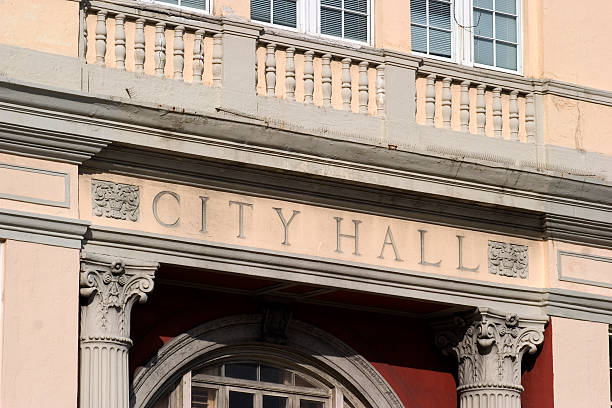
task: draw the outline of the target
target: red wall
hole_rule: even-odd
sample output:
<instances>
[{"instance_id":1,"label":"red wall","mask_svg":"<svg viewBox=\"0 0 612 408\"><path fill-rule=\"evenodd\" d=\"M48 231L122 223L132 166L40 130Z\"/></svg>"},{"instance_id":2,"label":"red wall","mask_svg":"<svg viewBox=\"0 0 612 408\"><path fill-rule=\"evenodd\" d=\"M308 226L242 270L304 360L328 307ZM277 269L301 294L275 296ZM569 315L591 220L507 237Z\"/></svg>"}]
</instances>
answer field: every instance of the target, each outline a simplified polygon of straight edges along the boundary
<instances>
[{"instance_id":1,"label":"red wall","mask_svg":"<svg viewBox=\"0 0 612 408\"><path fill-rule=\"evenodd\" d=\"M314 325L334 335L349 345L368 360L385 378L394 389L406 408L457 408L456 383L453 374L456 370L453 358L442 356L433 344L433 335L424 321L404 317L337 308L295 303L292 307L294 318ZM204 322L231 315L260 312L260 305L254 297L168 286L158 285L146 304L134 306L132 323L132 336L134 344L130 357L131 371L147 362L162 345L173 337ZM547 331L545 345L538 358L526 360L523 382L525 389L522 408L552 408L552 352L549 327Z\"/></svg>"}]
</instances>

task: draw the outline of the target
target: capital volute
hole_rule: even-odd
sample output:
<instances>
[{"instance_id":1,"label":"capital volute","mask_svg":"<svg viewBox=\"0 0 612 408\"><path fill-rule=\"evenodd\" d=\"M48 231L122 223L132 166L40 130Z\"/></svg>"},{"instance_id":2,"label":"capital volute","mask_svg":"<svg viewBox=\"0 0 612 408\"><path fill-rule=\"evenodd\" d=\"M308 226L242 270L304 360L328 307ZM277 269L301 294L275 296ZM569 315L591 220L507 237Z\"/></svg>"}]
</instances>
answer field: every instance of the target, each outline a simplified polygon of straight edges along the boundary
<instances>
[{"instance_id":1,"label":"capital volute","mask_svg":"<svg viewBox=\"0 0 612 408\"><path fill-rule=\"evenodd\" d=\"M81 313L81 329L82 337L95 338L114 338L118 341L129 341L129 333L131 308L135 302L144 303L147 299L147 294L152 291L154 275L158 267L158 263L152 263L131 259L122 259L91 253L83 253L81 257L80 277Z\"/></svg>"},{"instance_id":2,"label":"capital volute","mask_svg":"<svg viewBox=\"0 0 612 408\"><path fill-rule=\"evenodd\" d=\"M458 363L458 389L484 388L489 387L511 389L521 392L521 361L524 353L535 353L544 340L544 329L547 322L547 317L526 317L511 313L503 313L486 308L479 308L473 312L454 316L433 323L436 344L444 354L456 356Z\"/></svg>"}]
</instances>

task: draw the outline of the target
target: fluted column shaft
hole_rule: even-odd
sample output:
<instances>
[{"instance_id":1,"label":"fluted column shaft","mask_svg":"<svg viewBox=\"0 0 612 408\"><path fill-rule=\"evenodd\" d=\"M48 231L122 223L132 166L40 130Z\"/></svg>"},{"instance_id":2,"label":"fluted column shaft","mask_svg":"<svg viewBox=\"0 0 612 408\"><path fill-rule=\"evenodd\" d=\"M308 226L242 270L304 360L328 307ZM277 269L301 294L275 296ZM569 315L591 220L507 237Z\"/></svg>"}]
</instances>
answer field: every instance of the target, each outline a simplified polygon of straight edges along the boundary
<instances>
[{"instance_id":1,"label":"fluted column shaft","mask_svg":"<svg viewBox=\"0 0 612 408\"><path fill-rule=\"evenodd\" d=\"M548 319L544 317L521 318L515 314L505 314L485 308L481 308L472 313L454 316L431 324L436 332L436 344L444 354L456 356L458 362L457 389L460 408L521 408L520 396L523 390L521 383L521 363L523 355L527 352L531 354L535 353L544 340L544 328Z\"/></svg>"},{"instance_id":2,"label":"fluted column shaft","mask_svg":"<svg viewBox=\"0 0 612 408\"><path fill-rule=\"evenodd\" d=\"M135 302L145 303L149 292L153 289L153 278L158 265L143 262L138 264L131 259L129 266L122 260L94 254L83 254L81 260L80 283L81 306L80 367L80 408L129 408L129 381L128 362L129 350L132 344L130 337L130 320L131 308Z\"/></svg>"}]
</instances>

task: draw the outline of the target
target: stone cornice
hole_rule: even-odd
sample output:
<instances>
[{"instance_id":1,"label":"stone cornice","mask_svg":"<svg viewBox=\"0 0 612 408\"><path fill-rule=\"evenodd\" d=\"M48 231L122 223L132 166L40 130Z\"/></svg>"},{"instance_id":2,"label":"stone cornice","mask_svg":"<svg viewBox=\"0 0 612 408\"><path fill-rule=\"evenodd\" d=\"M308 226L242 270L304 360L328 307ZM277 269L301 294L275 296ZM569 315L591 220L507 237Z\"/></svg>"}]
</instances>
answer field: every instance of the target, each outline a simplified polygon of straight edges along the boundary
<instances>
[{"instance_id":1,"label":"stone cornice","mask_svg":"<svg viewBox=\"0 0 612 408\"><path fill-rule=\"evenodd\" d=\"M4 209L0 209L0 234L3 238L49 245L80 249L83 238L90 223L82 220L38 214L24 212Z\"/></svg>"}]
</instances>

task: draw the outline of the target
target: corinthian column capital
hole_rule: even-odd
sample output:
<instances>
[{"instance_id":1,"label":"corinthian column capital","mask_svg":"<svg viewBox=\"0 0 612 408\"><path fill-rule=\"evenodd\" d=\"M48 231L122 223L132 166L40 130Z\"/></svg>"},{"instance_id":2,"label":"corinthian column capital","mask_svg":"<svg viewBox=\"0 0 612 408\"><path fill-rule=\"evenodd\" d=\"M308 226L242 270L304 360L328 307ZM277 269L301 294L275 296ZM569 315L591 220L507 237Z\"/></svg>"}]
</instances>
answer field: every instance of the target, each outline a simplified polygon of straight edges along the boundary
<instances>
[{"instance_id":1,"label":"corinthian column capital","mask_svg":"<svg viewBox=\"0 0 612 408\"><path fill-rule=\"evenodd\" d=\"M485 404L495 403L500 407L511 407L520 406L520 395L523 390L521 383L521 364L523 355L527 352L533 354L544 340L544 330L548 317L522 317L512 313L503 313L480 307L474 312L456 316L436 322L432 326L436 332L435 342L444 354L453 355L457 358L458 364L457 378L460 407L477 406L490 406Z\"/></svg>"}]
</instances>

